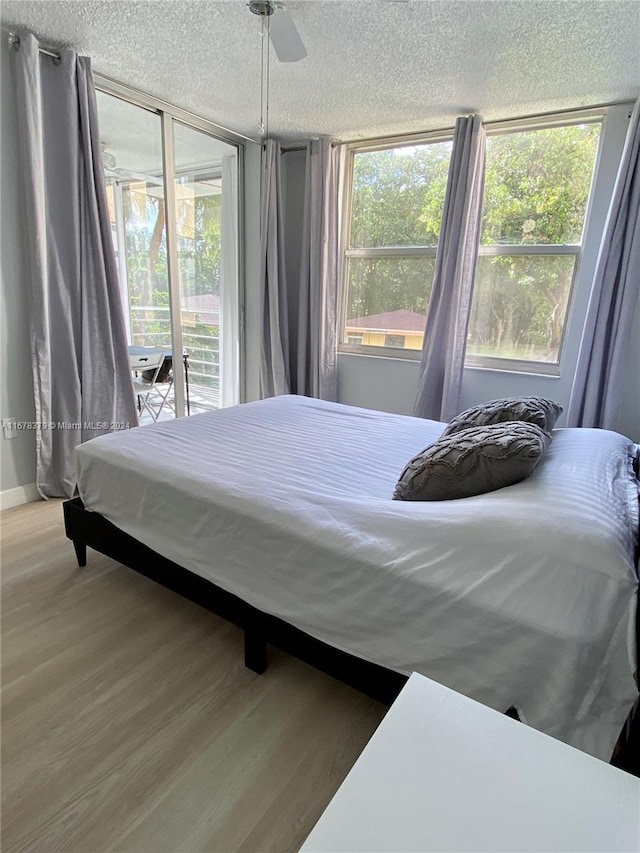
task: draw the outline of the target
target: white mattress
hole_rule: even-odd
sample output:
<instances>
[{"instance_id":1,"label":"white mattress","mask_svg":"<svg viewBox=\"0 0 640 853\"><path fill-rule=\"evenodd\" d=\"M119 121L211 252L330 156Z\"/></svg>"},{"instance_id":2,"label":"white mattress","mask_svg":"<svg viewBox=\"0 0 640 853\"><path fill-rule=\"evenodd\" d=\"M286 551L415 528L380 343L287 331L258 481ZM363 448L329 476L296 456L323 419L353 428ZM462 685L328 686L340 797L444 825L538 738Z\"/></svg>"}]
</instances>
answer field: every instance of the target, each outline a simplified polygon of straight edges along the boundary
<instances>
[{"instance_id":1,"label":"white mattress","mask_svg":"<svg viewBox=\"0 0 640 853\"><path fill-rule=\"evenodd\" d=\"M514 704L530 725L607 760L635 696L634 626L637 580L632 558L638 526L638 491L630 460L631 442L614 432L583 429L557 430L546 460L527 481L486 495L456 501L415 503L390 500L395 483L407 460L441 433L440 423L291 396L277 398L97 438L77 449L79 489L84 504L157 552L321 640L360 657L405 673L419 672L501 711Z\"/></svg>"}]
</instances>

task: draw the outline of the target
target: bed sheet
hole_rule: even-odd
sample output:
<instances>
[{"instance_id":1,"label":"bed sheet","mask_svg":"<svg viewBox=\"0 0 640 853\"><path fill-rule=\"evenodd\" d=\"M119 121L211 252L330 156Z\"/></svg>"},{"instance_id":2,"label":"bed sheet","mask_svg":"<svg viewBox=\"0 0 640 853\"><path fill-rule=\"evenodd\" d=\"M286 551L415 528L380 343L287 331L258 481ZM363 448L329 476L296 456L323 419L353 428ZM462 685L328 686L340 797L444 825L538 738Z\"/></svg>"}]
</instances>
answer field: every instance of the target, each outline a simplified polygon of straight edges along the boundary
<instances>
[{"instance_id":1,"label":"bed sheet","mask_svg":"<svg viewBox=\"0 0 640 853\"><path fill-rule=\"evenodd\" d=\"M513 704L530 725L606 760L636 695L634 628L637 581L633 558L638 520L638 489L631 465L631 441L611 431L582 429L556 430L546 459L529 479L499 491L451 502L393 502L393 488L406 461L441 434L442 423L293 396L285 396L96 438L77 449L79 492L86 506L169 559L332 646L403 673L417 671L501 711Z\"/></svg>"}]
</instances>

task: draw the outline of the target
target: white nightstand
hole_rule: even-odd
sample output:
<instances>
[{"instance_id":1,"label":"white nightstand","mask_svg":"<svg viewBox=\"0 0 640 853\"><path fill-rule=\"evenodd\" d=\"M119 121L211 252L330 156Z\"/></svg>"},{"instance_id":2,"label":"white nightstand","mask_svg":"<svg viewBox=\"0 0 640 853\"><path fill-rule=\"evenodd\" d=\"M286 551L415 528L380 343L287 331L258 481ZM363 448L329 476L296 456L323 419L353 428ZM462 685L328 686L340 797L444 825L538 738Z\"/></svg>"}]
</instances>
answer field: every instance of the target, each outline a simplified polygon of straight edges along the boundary
<instances>
[{"instance_id":1,"label":"white nightstand","mask_svg":"<svg viewBox=\"0 0 640 853\"><path fill-rule=\"evenodd\" d=\"M328 853L332 851L401 853L405 851L492 851L574 851L640 851L640 780L419 675L413 674L301 849L303 853Z\"/></svg>"}]
</instances>

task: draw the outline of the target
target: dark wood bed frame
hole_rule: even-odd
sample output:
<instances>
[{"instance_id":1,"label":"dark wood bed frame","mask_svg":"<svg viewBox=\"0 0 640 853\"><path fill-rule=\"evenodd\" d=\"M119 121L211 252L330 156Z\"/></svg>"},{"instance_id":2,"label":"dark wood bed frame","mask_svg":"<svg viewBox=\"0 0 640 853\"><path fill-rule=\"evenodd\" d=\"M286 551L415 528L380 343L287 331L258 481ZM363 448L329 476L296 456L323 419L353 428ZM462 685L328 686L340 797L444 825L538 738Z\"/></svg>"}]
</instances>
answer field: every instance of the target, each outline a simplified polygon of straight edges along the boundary
<instances>
[{"instance_id":1,"label":"dark wood bed frame","mask_svg":"<svg viewBox=\"0 0 640 853\"><path fill-rule=\"evenodd\" d=\"M280 619L258 610L241 599L162 556L118 528L99 514L86 509L80 497L63 503L66 536L73 542L79 566L87 566L87 546L132 569L235 624L243 630L245 665L257 674L263 674L267 667L267 648L269 644L300 659L389 706L395 699L407 680L406 676L338 650L308 635ZM612 757L612 763L640 777L640 698L634 705ZM640 640L640 614L636 612L636 641ZM517 716L512 709L504 710L512 716Z\"/></svg>"},{"instance_id":2,"label":"dark wood bed frame","mask_svg":"<svg viewBox=\"0 0 640 853\"><path fill-rule=\"evenodd\" d=\"M267 669L267 648L269 644L310 664L320 670L341 680L373 698L386 704L391 704L407 681L406 676L338 650L313 638L278 618L260 611L234 595L162 556L122 531L99 514L86 510L80 497L63 503L66 536L73 541L78 563L81 567L86 565L86 548L90 547L107 556L144 575L240 627L244 633L245 666L260 675Z\"/></svg>"}]
</instances>

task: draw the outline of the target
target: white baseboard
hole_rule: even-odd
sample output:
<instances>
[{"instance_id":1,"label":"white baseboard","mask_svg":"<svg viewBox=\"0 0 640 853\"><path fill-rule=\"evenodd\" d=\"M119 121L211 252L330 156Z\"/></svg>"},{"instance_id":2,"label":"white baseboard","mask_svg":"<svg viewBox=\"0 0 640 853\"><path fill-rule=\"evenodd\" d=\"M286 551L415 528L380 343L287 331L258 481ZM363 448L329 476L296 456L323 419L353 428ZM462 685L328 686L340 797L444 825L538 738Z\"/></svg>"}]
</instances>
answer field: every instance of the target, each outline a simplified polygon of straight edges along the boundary
<instances>
[{"instance_id":1,"label":"white baseboard","mask_svg":"<svg viewBox=\"0 0 640 853\"><path fill-rule=\"evenodd\" d=\"M0 510L8 509L20 505L35 501L41 499L34 482L33 483L6 490L0 492Z\"/></svg>"}]
</instances>

